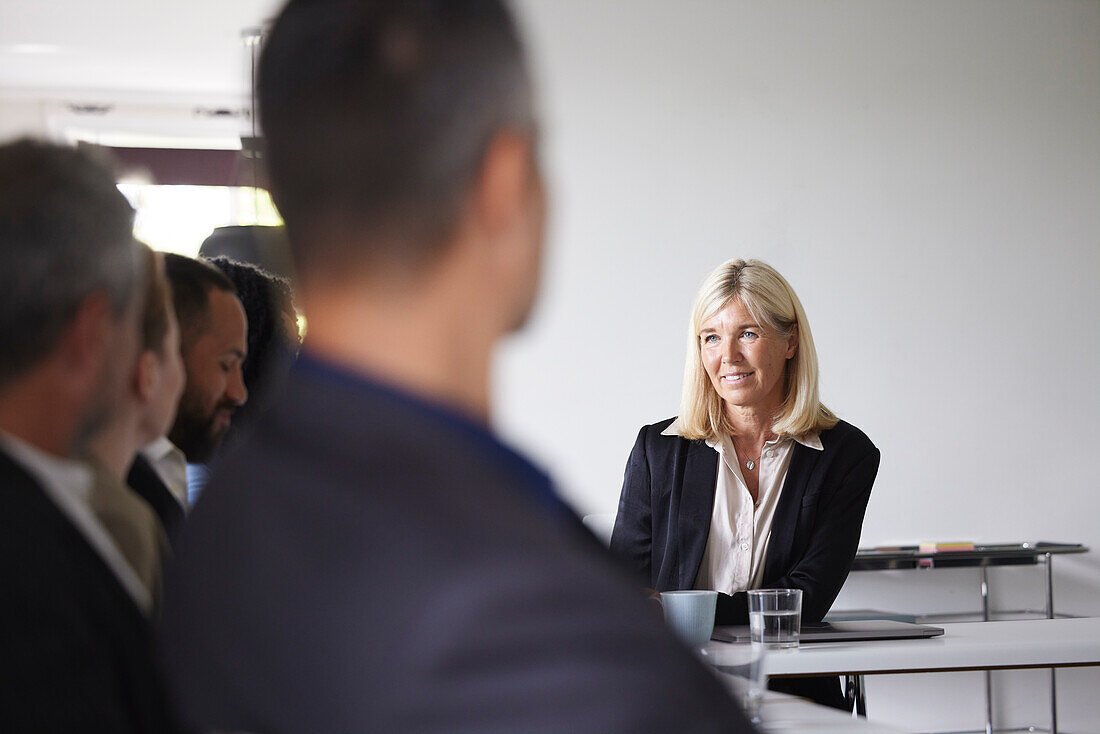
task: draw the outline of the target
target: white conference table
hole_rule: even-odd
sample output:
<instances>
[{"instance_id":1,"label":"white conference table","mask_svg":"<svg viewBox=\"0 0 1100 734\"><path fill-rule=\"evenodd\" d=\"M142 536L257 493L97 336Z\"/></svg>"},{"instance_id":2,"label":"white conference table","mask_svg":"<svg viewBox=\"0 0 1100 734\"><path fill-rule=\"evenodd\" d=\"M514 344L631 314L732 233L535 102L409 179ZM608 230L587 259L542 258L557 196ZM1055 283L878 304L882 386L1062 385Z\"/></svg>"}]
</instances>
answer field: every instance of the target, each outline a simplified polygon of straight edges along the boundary
<instances>
[{"instance_id":1,"label":"white conference table","mask_svg":"<svg viewBox=\"0 0 1100 734\"><path fill-rule=\"evenodd\" d=\"M942 624L944 635L928 639L894 640L805 644L796 649L769 653L764 666L770 677L851 675L1092 666L1100 665L1100 618L1069 618L989 622L977 622ZM720 669L723 665L723 651L729 652L734 644L712 641L703 650L703 658Z\"/></svg>"},{"instance_id":2,"label":"white conference table","mask_svg":"<svg viewBox=\"0 0 1100 734\"><path fill-rule=\"evenodd\" d=\"M804 644L796 649L772 652L765 658L765 670L769 677L816 676L846 676L850 687L849 698L860 715L866 712L863 677L872 674L888 674L1100 666L1100 618L1068 618L991 622L976 622L943 624L944 634L935 638ZM711 641L701 652L704 659L721 670L724 659L735 655L735 644ZM1057 732L1056 711L1052 697L1051 732Z\"/></svg>"}]
</instances>

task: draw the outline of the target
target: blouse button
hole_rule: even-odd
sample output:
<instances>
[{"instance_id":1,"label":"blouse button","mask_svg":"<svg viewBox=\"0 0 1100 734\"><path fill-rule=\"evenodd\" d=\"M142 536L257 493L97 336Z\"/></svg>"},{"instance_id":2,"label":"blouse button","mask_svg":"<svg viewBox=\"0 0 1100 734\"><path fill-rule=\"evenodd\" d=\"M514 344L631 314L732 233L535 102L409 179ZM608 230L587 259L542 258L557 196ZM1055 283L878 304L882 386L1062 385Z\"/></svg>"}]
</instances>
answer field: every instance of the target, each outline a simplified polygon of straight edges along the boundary
<instances>
[{"instance_id":1,"label":"blouse button","mask_svg":"<svg viewBox=\"0 0 1100 734\"><path fill-rule=\"evenodd\" d=\"M742 543L740 547L742 551L747 551L749 548L749 544L747 543Z\"/></svg>"}]
</instances>

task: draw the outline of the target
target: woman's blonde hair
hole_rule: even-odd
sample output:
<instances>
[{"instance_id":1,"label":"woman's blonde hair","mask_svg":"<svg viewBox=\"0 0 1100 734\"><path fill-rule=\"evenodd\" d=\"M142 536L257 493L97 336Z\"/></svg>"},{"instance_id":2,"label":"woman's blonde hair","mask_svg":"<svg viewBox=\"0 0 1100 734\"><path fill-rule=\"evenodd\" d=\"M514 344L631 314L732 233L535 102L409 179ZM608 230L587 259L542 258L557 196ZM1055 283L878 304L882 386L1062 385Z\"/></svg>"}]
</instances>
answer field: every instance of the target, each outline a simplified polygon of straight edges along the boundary
<instances>
[{"instance_id":1,"label":"woman's blonde hair","mask_svg":"<svg viewBox=\"0 0 1100 734\"><path fill-rule=\"evenodd\" d=\"M703 323L735 299L743 304L757 323L780 338L788 339L797 328L799 341L796 353L787 363L784 379L784 398L771 429L777 436L800 437L834 427L839 419L819 401L817 356L807 317L794 290L776 270L762 261L733 259L720 265L704 281L695 299L688 330L688 344L681 404L678 420L681 435L691 439L707 439L732 432L721 398L716 392L701 359L700 329Z\"/></svg>"},{"instance_id":2,"label":"woman's blonde hair","mask_svg":"<svg viewBox=\"0 0 1100 734\"><path fill-rule=\"evenodd\" d=\"M138 245L145 267L145 288L141 327L141 344L143 351L152 351L163 357L164 343L169 327L169 322L174 316L172 311L170 287L164 268L163 256L139 241Z\"/></svg>"}]
</instances>

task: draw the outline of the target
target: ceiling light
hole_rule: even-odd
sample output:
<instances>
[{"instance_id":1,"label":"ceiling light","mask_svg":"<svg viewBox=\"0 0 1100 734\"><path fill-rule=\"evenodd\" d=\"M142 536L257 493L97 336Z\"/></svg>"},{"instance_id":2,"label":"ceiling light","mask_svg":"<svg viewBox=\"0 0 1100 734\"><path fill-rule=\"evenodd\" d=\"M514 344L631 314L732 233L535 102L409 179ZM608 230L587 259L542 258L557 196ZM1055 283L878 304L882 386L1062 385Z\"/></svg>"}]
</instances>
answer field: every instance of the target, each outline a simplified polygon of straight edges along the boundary
<instances>
[{"instance_id":1,"label":"ceiling light","mask_svg":"<svg viewBox=\"0 0 1100 734\"><path fill-rule=\"evenodd\" d=\"M11 53L20 54L35 54L39 55L48 54L55 54L61 52L61 47L56 45L46 44L24 43L14 44L6 46L6 50Z\"/></svg>"}]
</instances>

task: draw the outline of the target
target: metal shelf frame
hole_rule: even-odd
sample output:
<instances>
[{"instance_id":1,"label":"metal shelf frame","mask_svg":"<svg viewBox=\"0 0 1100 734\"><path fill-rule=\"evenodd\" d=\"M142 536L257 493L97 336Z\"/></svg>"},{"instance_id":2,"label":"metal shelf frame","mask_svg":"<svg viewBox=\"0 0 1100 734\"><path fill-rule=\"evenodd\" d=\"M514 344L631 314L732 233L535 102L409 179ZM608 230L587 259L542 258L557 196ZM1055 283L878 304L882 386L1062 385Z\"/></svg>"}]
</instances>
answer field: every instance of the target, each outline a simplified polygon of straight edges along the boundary
<instances>
[{"instance_id":1,"label":"metal shelf frame","mask_svg":"<svg viewBox=\"0 0 1100 734\"><path fill-rule=\"evenodd\" d=\"M1052 559L1054 555L1085 553L1090 549L1080 544L1043 542L1026 542L1017 544L980 545L971 550L939 551L921 551L918 546L859 549L851 571L861 571L974 567L979 568L979 587L981 610L977 613L967 612L952 614L920 615L921 621L936 619L943 621L965 616L980 616L981 621L990 621L993 616L990 607L990 589L987 569L991 567L1043 564L1045 573L1045 602L1043 610L1020 610L1019 615L1041 615L1048 619L1067 615L1055 615L1054 604ZM863 676L846 676L845 693L854 714L865 715L866 711ZM1042 730L1031 727L1011 731L1048 731L1052 734L1058 734L1056 671L1050 668L1050 729ZM985 695L986 711L985 734L996 734L993 725L993 705L992 672L985 671Z\"/></svg>"}]
</instances>

